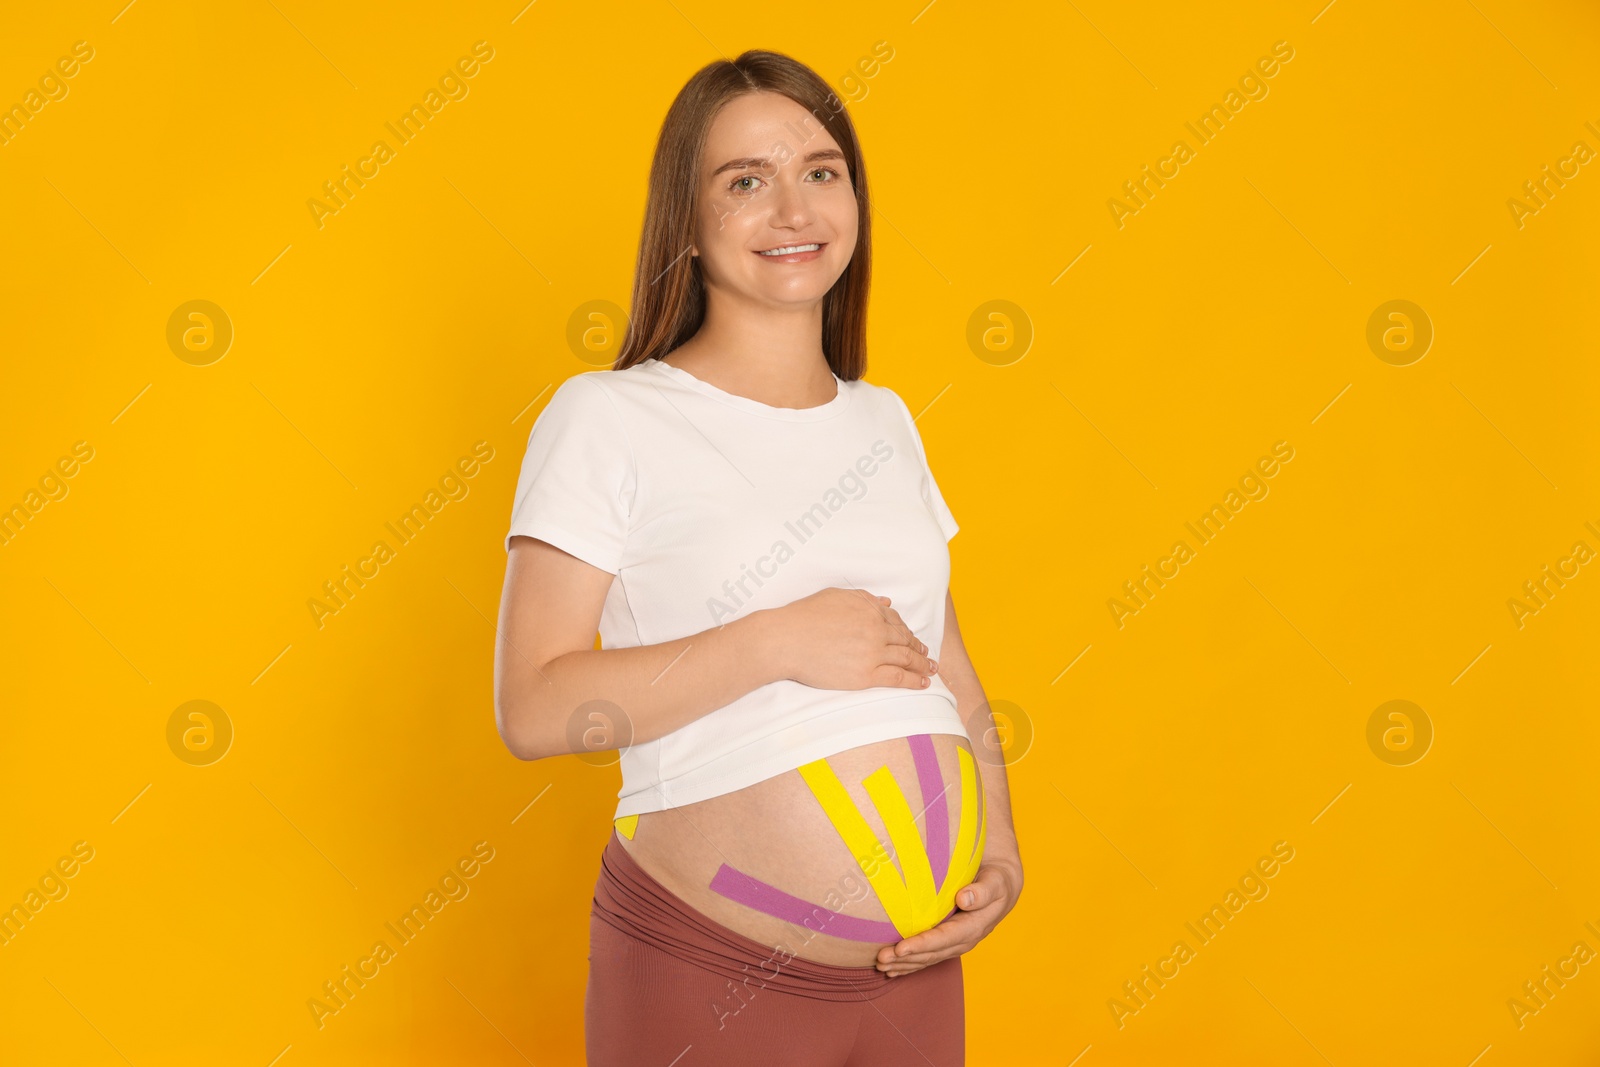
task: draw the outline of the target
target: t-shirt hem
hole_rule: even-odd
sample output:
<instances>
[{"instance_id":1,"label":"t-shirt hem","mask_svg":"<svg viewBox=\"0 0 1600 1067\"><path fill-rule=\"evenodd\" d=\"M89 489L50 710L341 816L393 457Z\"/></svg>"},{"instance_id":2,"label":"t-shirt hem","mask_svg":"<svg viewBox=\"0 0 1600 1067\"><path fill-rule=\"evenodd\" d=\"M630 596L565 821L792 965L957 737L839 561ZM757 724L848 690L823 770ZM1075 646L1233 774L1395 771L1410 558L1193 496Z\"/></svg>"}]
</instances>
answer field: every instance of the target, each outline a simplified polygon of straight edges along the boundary
<instances>
[{"instance_id":1,"label":"t-shirt hem","mask_svg":"<svg viewBox=\"0 0 1600 1067\"><path fill-rule=\"evenodd\" d=\"M531 517L518 523L510 529L505 538L505 547L509 553L511 537L519 535L532 537L546 542L592 565L614 575L620 572L621 553L599 547L594 543L544 519Z\"/></svg>"},{"instance_id":2,"label":"t-shirt hem","mask_svg":"<svg viewBox=\"0 0 1600 1067\"><path fill-rule=\"evenodd\" d=\"M741 765L738 770L706 780L675 786L670 783L653 784L638 794L620 797L613 818L666 810L721 796L758 783L821 758L867 744L925 733L968 736L953 710L946 714L920 713L914 716L870 723L847 732L830 735ZM861 707L870 708L884 701L875 701Z\"/></svg>"}]
</instances>

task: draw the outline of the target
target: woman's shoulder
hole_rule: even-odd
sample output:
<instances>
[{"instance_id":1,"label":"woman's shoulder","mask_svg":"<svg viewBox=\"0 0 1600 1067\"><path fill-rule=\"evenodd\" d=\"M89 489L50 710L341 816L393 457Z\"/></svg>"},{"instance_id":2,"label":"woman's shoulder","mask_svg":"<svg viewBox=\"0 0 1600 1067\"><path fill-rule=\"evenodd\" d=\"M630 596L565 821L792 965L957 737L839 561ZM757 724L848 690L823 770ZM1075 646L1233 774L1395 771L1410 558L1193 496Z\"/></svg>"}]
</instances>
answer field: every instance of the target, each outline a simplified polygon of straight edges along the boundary
<instances>
[{"instance_id":1,"label":"woman's shoulder","mask_svg":"<svg viewBox=\"0 0 1600 1067\"><path fill-rule=\"evenodd\" d=\"M612 396L626 395L637 390L649 388L653 382L651 361L646 360L623 369L603 368L580 372L573 375L563 382L561 388L589 391L596 388Z\"/></svg>"},{"instance_id":2,"label":"woman's shoulder","mask_svg":"<svg viewBox=\"0 0 1600 1067\"><path fill-rule=\"evenodd\" d=\"M558 385L545 409L553 419L608 422L617 419L627 422L627 412L653 393L651 386L657 384L645 364L638 364L620 371L607 368L580 372L569 376Z\"/></svg>"},{"instance_id":3,"label":"woman's shoulder","mask_svg":"<svg viewBox=\"0 0 1600 1067\"><path fill-rule=\"evenodd\" d=\"M871 382L864 378L844 383L847 387L857 390L852 400L858 399L868 402L865 406L874 406L880 414L891 414L897 418L910 418L910 409L902 396L895 388Z\"/></svg>"}]
</instances>

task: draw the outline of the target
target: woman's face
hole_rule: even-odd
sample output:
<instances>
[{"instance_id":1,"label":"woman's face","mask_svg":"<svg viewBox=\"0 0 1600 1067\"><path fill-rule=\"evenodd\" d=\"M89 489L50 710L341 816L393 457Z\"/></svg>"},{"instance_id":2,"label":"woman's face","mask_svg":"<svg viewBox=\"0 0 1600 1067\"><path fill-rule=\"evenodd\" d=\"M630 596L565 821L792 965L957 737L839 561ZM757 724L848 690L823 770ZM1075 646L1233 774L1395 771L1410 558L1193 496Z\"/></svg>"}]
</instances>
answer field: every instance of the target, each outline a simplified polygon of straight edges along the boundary
<instances>
[{"instance_id":1,"label":"woman's face","mask_svg":"<svg viewBox=\"0 0 1600 1067\"><path fill-rule=\"evenodd\" d=\"M841 148L816 118L794 100L777 93L760 91L741 95L725 105L712 123L702 157L693 246L708 289L765 306L793 308L819 302L848 266L858 235L858 207ZM822 247L792 254L765 255L761 253L797 245Z\"/></svg>"}]
</instances>

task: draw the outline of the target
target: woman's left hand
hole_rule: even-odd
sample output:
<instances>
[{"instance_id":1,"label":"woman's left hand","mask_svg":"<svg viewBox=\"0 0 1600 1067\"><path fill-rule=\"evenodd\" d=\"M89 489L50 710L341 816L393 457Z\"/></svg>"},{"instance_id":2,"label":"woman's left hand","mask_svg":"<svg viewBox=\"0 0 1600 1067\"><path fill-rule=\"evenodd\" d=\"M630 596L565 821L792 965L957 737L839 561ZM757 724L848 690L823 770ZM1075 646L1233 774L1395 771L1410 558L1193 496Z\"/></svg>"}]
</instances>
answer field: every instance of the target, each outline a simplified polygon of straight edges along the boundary
<instances>
[{"instance_id":1,"label":"woman's left hand","mask_svg":"<svg viewBox=\"0 0 1600 1067\"><path fill-rule=\"evenodd\" d=\"M1014 906L1023 886L1020 859L989 862L981 866L972 883L959 891L955 899L958 912L933 928L880 949L875 967L893 977L908 974L971 950L990 933Z\"/></svg>"}]
</instances>

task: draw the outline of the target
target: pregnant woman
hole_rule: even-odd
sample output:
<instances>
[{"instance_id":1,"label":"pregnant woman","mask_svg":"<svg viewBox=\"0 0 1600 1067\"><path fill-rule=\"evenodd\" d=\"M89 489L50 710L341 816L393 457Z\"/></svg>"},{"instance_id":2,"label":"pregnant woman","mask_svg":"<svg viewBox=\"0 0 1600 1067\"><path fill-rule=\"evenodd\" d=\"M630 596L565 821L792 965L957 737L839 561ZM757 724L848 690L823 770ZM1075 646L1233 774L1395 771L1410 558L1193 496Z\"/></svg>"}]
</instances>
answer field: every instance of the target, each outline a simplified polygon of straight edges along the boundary
<instances>
[{"instance_id":1,"label":"pregnant woman","mask_svg":"<svg viewBox=\"0 0 1600 1067\"><path fill-rule=\"evenodd\" d=\"M618 748L623 781L591 908L586 1034L589 1065L951 1065L965 1062L961 957L1013 908L1024 884L1003 766L985 696L962 642L949 589L948 539L956 533L908 407L894 391L864 381L871 210L860 147L843 105L812 70L780 54L755 51L705 67L681 90L664 121L654 156L628 332L614 367L564 381L534 423L514 500L496 665L496 719L507 748L521 759Z\"/></svg>"}]
</instances>

